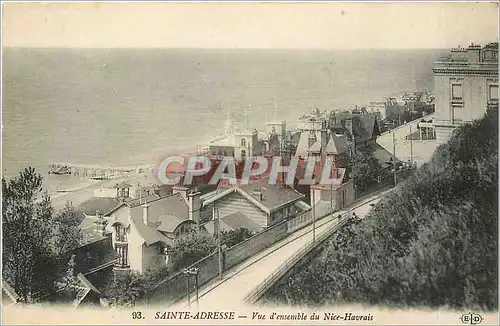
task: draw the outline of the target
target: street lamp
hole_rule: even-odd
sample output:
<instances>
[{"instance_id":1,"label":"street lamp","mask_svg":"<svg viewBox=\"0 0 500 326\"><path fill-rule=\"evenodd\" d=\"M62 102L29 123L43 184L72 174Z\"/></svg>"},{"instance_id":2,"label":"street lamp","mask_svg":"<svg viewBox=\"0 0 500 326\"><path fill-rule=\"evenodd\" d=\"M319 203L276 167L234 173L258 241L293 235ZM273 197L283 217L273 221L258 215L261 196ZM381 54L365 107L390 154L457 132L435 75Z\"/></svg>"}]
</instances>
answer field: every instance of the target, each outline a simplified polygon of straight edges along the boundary
<instances>
[{"instance_id":1,"label":"street lamp","mask_svg":"<svg viewBox=\"0 0 500 326\"><path fill-rule=\"evenodd\" d=\"M191 302L190 299L190 277L191 275L195 275L195 281L196 297L197 309L199 309L199 297L198 280L199 268L190 268L188 269L184 269L183 272L187 279L187 290L188 306L190 307Z\"/></svg>"}]
</instances>

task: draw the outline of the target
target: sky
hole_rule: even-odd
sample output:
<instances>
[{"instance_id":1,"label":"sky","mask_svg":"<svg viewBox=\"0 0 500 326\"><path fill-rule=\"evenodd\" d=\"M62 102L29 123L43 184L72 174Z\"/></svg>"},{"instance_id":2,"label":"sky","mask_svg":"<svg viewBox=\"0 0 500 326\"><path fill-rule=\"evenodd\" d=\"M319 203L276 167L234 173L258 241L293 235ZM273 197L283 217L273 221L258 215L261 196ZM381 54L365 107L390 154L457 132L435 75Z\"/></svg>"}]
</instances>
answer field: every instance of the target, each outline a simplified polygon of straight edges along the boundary
<instances>
[{"instance_id":1,"label":"sky","mask_svg":"<svg viewBox=\"0 0 500 326\"><path fill-rule=\"evenodd\" d=\"M389 49L446 48L468 45L472 42L482 44L498 40L498 3L449 2L433 3L203 3L28 3L3 3L2 38L4 47L55 47L96 48L132 47L197 48L273 48L368 49L385 48Z\"/></svg>"}]
</instances>

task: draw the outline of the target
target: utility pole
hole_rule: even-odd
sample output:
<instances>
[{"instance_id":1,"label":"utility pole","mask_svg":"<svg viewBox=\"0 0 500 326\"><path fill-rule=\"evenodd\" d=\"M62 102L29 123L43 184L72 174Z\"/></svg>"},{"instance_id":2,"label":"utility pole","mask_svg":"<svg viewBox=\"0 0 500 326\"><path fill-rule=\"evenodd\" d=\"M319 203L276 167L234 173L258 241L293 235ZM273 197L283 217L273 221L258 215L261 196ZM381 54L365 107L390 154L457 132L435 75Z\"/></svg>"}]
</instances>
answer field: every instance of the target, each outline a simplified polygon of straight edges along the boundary
<instances>
[{"instance_id":1,"label":"utility pole","mask_svg":"<svg viewBox=\"0 0 500 326\"><path fill-rule=\"evenodd\" d=\"M187 281L187 293L188 307L190 308L191 301L190 298L190 282L189 275L185 269L184 273L186 277Z\"/></svg>"},{"instance_id":2,"label":"utility pole","mask_svg":"<svg viewBox=\"0 0 500 326\"><path fill-rule=\"evenodd\" d=\"M312 206L313 224L313 243L314 243L316 238L315 229L315 221L316 217L315 210L316 206L315 199L315 191L313 188L312 195Z\"/></svg>"},{"instance_id":3,"label":"utility pole","mask_svg":"<svg viewBox=\"0 0 500 326\"><path fill-rule=\"evenodd\" d=\"M214 219L215 217L215 212L217 215L217 217L215 221L214 221L217 225L216 224L217 244L218 258L218 262L219 280L222 280L222 259L221 240L220 220L220 214L219 209L215 208L215 204L214 206Z\"/></svg>"},{"instance_id":4,"label":"utility pole","mask_svg":"<svg viewBox=\"0 0 500 326\"><path fill-rule=\"evenodd\" d=\"M395 187L397 182L396 169L396 158L395 154L396 146L395 134L393 131L392 135L393 141L393 167L394 171L393 172L394 181L394 185Z\"/></svg>"},{"instance_id":5,"label":"utility pole","mask_svg":"<svg viewBox=\"0 0 500 326\"><path fill-rule=\"evenodd\" d=\"M412 129L410 125L410 162L413 167L413 140Z\"/></svg>"}]
</instances>

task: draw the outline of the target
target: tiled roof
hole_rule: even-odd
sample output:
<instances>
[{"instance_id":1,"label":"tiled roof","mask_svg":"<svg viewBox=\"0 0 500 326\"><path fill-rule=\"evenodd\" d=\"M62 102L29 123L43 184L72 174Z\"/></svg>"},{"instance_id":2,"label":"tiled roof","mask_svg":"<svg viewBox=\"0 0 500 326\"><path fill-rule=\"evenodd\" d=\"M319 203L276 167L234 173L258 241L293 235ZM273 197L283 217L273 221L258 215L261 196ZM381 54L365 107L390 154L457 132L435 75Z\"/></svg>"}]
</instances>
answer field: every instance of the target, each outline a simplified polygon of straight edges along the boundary
<instances>
[{"instance_id":1,"label":"tiled roof","mask_svg":"<svg viewBox=\"0 0 500 326\"><path fill-rule=\"evenodd\" d=\"M220 230L224 231L228 231L235 230L240 228L244 228L249 230L253 232L257 232L262 229L259 225L242 213L240 212L235 212L235 213L221 217L219 222L220 224ZM216 232L215 227L215 220L211 220L201 225L204 230L210 234L214 234Z\"/></svg>"},{"instance_id":2,"label":"tiled roof","mask_svg":"<svg viewBox=\"0 0 500 326\"><path fill-rule=\"evenodd\" d=\"M80 272L77 276L77 279L81 282L83 286L99 294L103 294L82 274Z\"/></svg>"},{"instance_id":3,"label":"tiled roof","mask_svg":"<svg viewBox=\"0 0 500 326\"><path fill-rule=\"evenodd\" d=\"M116 198L104 197L93 197L81 203L76 209L76 210L85 214L89 216L95 216L97 210L98 211L105 215L121 203Z\"/></svg>"},{"instance_id":4,"label":"tiled roof","mask_svg":"<svg viewBox=\"0 0 500 326\"><path fill-rule=\"evenodd\" d=\"M82 237L79 243L80 246L84 246L93 243L106 239L107 237L100 234L95 230L93 226L89 226L85 228L82 228Z\"/></svg>"},{"instance_id":5,"label":"tiled roof","mask_svg":"<svg viewBox=\"0 0 500 326\"><path fill-rule=\"evenodd\" d=\"M137 198L127 200L125 203L127 206L132 207L139 206L139 205L159 200L173 195L170 193L165 189L163 189L155 192L149 195Z\"/></svg>"},{"instance_id":6,"label":"tiled roof","mask_svg":"<svg viewBox=\"0 0 500 326\"><path fill-rule=\"evenodd\" d=\"M255 232L259 231L263 228L262 227L244 214L240 212L236 212L231 214L223 217L221 219L227 226L234 230L236 229L243 228L247 229L250 231Z\"/></svg>"},{"instance_id":7,"label":"tiled roof","mask_svg":"<svg viewBox=\"0 0 500 326\"><path fill-rule=\"evenodd\" d=\"M138 233L145 241L146 245L150 245L154 243L161 242L166 243L164 244L172 245L173 241L160 233L153 227L146 226L142 218L143 217L135 216L130 218L134 224Z\"/></svg>"},{"instance_id":8,"label":"tiled roof","mask_svg":"<svg viewBox=\"0 0 500 326\"><path fill-rule=\"evenodd\" d=\"M133 186L129 184L123 181L124 182L118 183L114 186L115 190L117 188L130 188Z\"/></svg>"},{"instance_id":9,"label":"tiled roof","mask_svg":"<svg viewBox=\"0 0 500 326\"><path fill-rule=\"evenodd\" d=\"M270 210L273 210L287 203L304 197L304 195L284 185L280 184L268 184L268 178L265 178L254 183L246 185L241 185L240 189L246 193L251 196L254 189L258 189L262 191L263 197L262 201L254 197L261 204Z\"/></svg>"},{"instance_id":10,"label":"tiled roof","mask_svg":"<svg viewBox=\"0 0 500 326\"><path fill-rule=\"evenodd\" d=\"M341 135L331 134L330 138L325 149L325 152L329 154L341 154L345 153L348 149L348 145L347 140L345 135Z\"/></svg>"}]
</instances>

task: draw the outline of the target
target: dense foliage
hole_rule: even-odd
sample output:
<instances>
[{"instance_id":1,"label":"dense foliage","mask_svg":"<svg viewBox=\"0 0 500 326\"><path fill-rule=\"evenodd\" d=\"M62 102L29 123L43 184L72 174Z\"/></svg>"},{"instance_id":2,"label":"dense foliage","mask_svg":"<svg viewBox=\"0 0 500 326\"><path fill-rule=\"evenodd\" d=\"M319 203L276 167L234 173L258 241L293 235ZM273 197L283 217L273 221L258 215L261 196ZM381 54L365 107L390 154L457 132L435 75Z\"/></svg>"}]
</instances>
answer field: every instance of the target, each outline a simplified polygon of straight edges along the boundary
<instances>
[{"instance_id":1,"label":"dense foliage","mask_svg":"<svg viewBox=\"0 0 500 326\"><path fill-rule=\"evenodd\" d=\"M66 206L62 211L55 213L47 193L42 190L42 177L32 168L26 168L19 176L8 181L2 178L2 198L3 256L3 277L14 289L24 302L30 302L55 291L56 287L56 281L65 274L73 250L77 248L81 235L78 226L78 218L72 206Z\"/></svg>"},{"instance_id":2,"label":"dense foliage","mask_svg":"<svg viewBox=\"0 0 500 326\"><path fill-rule=\"evenodd\" d=\"M497 197L498 143L497 110L488 110L484 118L457 129L450 141L440 146L429 163L421 167L412 177L386 197L361 223L345 228L331 239L319 254L297 267L271 290L267 299L292 304L324 304L330 302L354 302L405 307L410 306L444 307L492 310L497 308L498 283L497 278L497 243L498 219Z\"/></svg>"},{"instance_id":3,"label":"dense foliage","mask_svg":"<svg viewBox=\"0 0 500 326\"><path fill-rule=\"evenodd\" d=\"M388 176L388 172L382 167L377 159L370 153L366 153L358 152L351 160L351 177L353 178L355 187L358 194L362 194L367 192L370 188L378 184L380 178L381 179L386 180Z\"/></svg>"},{"instance_id":4,"label":"dense foliage","mask_svg":"<svg viewBox=\"0 0 500 326\"><path fill-rule=\"evenodd\" d=\"M222 245L224 245L229 248L243 241L244 241L253 236L252 232L245 228L238 228L238 229L227 231L222 231L221 234L221 241Z\"/></svg>"}]
</instances>

